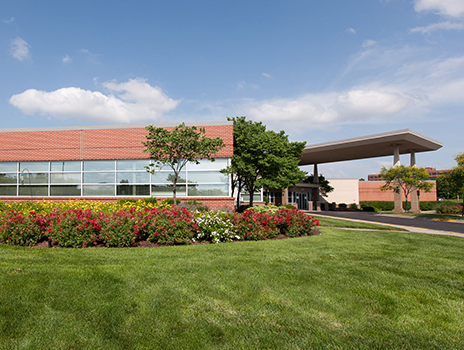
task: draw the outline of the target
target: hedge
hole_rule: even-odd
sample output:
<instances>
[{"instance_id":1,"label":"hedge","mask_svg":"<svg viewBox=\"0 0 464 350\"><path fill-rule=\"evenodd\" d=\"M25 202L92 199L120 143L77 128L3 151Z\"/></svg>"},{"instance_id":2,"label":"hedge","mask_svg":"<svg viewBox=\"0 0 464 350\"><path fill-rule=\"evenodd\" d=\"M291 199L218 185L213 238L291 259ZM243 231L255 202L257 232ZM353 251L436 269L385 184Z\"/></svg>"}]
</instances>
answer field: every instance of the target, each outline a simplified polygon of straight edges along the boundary
<instances>
[{"instance_id":1,"label":"hedge","mask_svg":"<svg viewBox=\"0 0 464 350\"><path fill-rule=\"evenodd\" d=\"M394 208L394 201L361 201L360 204L362 211L392 211ZM438 201L420 201L419 206L421 211L435 210L442 202ZM408 201L408 209L412 208L411 207L411 203L412 202ZM403 204L403 208L406 209L406 203L404 200Z\"/></svg>"}]
</instances>

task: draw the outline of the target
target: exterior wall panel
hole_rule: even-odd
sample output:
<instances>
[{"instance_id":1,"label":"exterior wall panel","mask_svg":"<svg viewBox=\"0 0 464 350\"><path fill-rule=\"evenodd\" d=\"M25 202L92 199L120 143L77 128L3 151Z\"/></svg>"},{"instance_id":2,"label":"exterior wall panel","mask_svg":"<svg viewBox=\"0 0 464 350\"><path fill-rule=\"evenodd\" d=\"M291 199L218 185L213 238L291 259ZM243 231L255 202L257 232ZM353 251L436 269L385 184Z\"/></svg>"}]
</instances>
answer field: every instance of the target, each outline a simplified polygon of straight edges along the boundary
<instances>
[{"instance_id":1,"label":"exterior wall panel","mask_svg":"<svg viewBox=\"0 0 464 350\"><path fill-rule=\"evenodd\" d=\"M144 128L106 128L75 130L26 131L0 132L0 161L76 160L130 159L145 159L149 156L143 152L144 147L142 143L148 133ZM205 133L207 137L219 137L223 139L225 147L215 154L216 158L230 158L233 154L233 125L213 125L205 127Z\"/></svg>"}]
</instances>

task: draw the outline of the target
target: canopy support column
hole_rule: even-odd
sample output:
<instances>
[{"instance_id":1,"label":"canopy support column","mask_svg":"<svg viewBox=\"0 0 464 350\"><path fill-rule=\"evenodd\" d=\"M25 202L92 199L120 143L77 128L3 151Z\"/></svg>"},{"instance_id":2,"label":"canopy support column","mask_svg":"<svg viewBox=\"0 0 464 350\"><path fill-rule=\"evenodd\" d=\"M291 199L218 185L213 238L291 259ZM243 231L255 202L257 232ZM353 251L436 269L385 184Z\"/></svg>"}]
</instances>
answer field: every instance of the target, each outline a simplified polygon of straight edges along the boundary
<instances>
[{"instance_id":1,"label":"canopy support column","mask_svg":"<svg viewBox=\"0 0 464 350\"><path fill-rule=\"evenodd\" d=\"M411 212L416 213L420 213L419 198L418 191L419 190L415 189L411 191ZM416 167L416 163L415 152L414 150L411 150L410 159L410 164L412 167Z\"/></svg>"},{"instance_id":2,"label":"canopy support column","mask_svg":"<svg viewBox=\"0 0 464 350\"><path fill-rule=\"evenodd\" d=\"M400 188L398 192L394 191L394 208L393 212L398 213L403 213L404 211L402 204L402 195L401 190ZM394 148L394 156L393 165L394 167L399 166L401 165L400 161L399 150L399 144L391 144Z\"/></svg>"}]
</instances>

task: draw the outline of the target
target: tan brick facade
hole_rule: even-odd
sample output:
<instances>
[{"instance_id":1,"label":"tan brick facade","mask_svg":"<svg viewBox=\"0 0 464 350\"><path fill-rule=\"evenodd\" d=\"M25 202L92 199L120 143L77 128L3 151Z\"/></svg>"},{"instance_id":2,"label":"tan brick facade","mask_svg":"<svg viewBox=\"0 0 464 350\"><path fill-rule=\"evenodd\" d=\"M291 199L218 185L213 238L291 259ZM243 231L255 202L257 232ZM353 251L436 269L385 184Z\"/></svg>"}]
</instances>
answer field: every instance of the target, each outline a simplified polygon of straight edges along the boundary
<instances>
[{"instance_id":1,"label":"tan brick facade","mask_svg":"<svg viewBox=\"0 0 464 350\"><path fill-rule=\"evenodd\" d=\"M71 130L25 131L0 132L0 161L44 161L67 160L94 160L117 159L148 159L147 154L143 152L144 147L141 142L146 140L147 130L141 127L135 128L122 128L93 129ZM206 136L212 138L221 137L226 146L214 156L220 158L231 158L233 153L233 125L213 125L205 126Z\"/></svg>"},{"instance_id":2,"label":"tan brick facade","mask_svg":"<svg viewBox=\"0 0 464 350\"><path fill-rule=\"evenodd\" d=\"M394 201L394 191L381 191L380 187L386 183L383 181L371 181L373 182L359 181L359 201ZM420 201L436 201L437 199L436 183L433 180L434 186L431 192L427 192L421 191L420 196Z\"/></svg>"}]
</instances>

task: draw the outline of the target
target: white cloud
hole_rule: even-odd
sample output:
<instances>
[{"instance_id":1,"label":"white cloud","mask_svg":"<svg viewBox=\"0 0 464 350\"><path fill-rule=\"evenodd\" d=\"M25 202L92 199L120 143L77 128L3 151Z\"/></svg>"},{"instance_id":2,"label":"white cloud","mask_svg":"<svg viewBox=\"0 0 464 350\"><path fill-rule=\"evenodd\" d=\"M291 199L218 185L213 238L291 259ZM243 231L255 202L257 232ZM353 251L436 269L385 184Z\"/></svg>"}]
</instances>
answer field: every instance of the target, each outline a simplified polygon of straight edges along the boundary
<instances>
[{"instance_id":1,"label":"white cloud","mask_svg":"<svg viewBox=\"0 0 464 350\"><path fill-rule=\"evenodd\" d=\"M415 10L419 12L424 11L432 11L440 15L451 17L464 17L464 0L415 0Z\"/></svg>"},{"instance_id":2,"label":"white cloud","mask_svg":"<svg viewBox=\"0 0 464 350\"><path fill-rule=\"evenodd\" d=\"M445 22L436 23L423 27L417 27L410 29L411 34L412 33L416 33L427 34L437 30L463 30L464 28L464 23L456 22L445 21Z\"/></svg>"},{"instance_id":3,"label":"white cloud","mask_svg":"<svg viewBox=\"0 0 464 350\"><path fill-rule=\"evenodd\" d=\"M369 39L365 40L364 39L362 46L365 47L373 46L377 44L378 43L374 40Z\"/></svg>"},{"instance_id":4,"label":"white cloud","mask_svg":"<svg viewBox=\"0 0 464 350\"><path fill-rule=\"evenodd\" d=\"M48 115L58 119L84 119L102 122L120 123L143 122L154 122L162 120L164 114L176 108L180 101L170 98L162 92L161 88L150 86L144 79L138 78L123 83L109 82L102 84L110 92L106 95L98 91L85 90L75 87L62 88L54 91L48 92L30 89L11 97L9 102L26 114L31 115L35 114Z\"/></svg>"},{"instance_id":5,"label":"white cloud","mask_svg":"<svg viewBox=\"0 0 464 350\"><path fill-rule=\"evenodd\" d=\"M314 128L322 128L337 124L347 124L384 121L385 117L393 116L407 108L414 100L397 92L380 91L376 90L353 89L345 92L331 93L309 94L296 98L281 99L253 102L247 109L247 113L252 119L270 122L279 122L286 123L286 127L305 130L309 127Z\"/></svg>"},{"instance_id":6,"label":"white cloud","mask_svg":"<svg viewBox=\"0 0 464 350\"><path fill-rule=\"evenodd\" d=\"M4 20L4 23L7 24L13 23L15 21L15 17L11 17L10 19L6 20Z\"/></svg>"},{"instance_id":7,"label":"white cloud","mask_svg":"<svg viewBox=\"0 0 464 350\"><path fill-rule=\"evenodd\" d=\"M354 34L356 33L356 30L353 28L348 28L344 31Z\"/></svg>"},{"instance_id":8,"label":"white cloud","mask_svg":"<svg viewBox=\"0 0 464 350\"><path fill-rule=\"evenodd\" d=\"M267 73L262 73L263 76L267 78L271 78L272 77L271 74Z\"/></svg>"},{"instance_id":9,"label":"white cloud","mask_svg":"<svg viewBox=\"0 0 464 350\"><path fill-rule=\"evenodd\" d=\"M247 88L251 88L255 90L260 88L261 87L257 84L253 84L247 83L244 81L240 81L242 82L238 82L236 86L237 86L237 90L241 90Z\"/></svg>"},{"instance_id":10,"label":"white cloud","mask_svg":"<svg viewBox=\"0 0 464 350\"><path fill-rule=\"evenodd\" d=\"M392 48L384 49L379 47L376 51L351 65L351 74L362 73L362 83L356 84L345 90L333 90L322 93L309 93L298 97L246 102L242 108L251 119L263 121L277 129L289 129L293 132L304 132L309 129L321 128L329 130L344 124L361 124L384 123L419 120L426 121L429 111L445 110L454 106L464 107L464 55L455 57L427 59L421 57L424 53L419 49L414 56L410 48ZM372 74L366 75L365 66L375 67L379 63L382 68L372 69ZM389 61L392 57L396 57L395 63L389 66L382 63Z\"/></svg>"},{"instance_id":11,"label":"white cloud","mask_svg":"<svg viewBox=\"0 0 464 350\"><path fill-rule=\"evenodd\" d=\"M62 59L62 63L64 64L68 64L72 62L72 60L69 55L66 54Z\"/></svg>"},{"instance_id":12,"label":"white cloud","mask_svg":"<svg viewBox=\"0 0 464 350\"><path fill-rule=\"evenodd\" d=\"M22 61L25 59L30 58L30 50L29 52L30 45L20 37L16 37L18 38L11 40L10 47L10 52L12 56L20 61Z\"/></svg>"}]
</instances>

